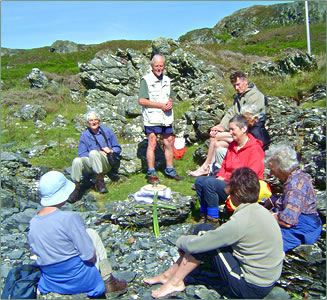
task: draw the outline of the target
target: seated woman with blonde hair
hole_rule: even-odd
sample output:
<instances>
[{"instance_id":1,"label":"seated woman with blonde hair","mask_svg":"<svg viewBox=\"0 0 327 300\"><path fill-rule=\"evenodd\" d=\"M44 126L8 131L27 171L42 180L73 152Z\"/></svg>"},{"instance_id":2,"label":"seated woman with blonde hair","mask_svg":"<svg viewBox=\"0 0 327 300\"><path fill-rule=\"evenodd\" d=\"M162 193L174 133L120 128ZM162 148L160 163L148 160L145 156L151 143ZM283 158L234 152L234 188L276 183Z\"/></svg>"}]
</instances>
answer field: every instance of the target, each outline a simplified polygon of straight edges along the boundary
<instances>
[{"instance_id":1,"label":"seated woman with blonde hair","mask_svg":"<svg viewBox=\"0 0 327 300\"><path fill-rule=\"evenodd\" d=\"M283 247L285 252L302 244L314 244L318 239L322 229L322 224L317 209L317 201L316 194L313 187L310 176L300 170L297 158L296 151L288 145L273 145L265 153L265 165L269 167L270 173L276 177L284 184L284 188L282 196L277 200L273 201L269 200L265 205L266 209L271 209L272 214L280 225L283 239Z\"/></svg>"}]
</instances>

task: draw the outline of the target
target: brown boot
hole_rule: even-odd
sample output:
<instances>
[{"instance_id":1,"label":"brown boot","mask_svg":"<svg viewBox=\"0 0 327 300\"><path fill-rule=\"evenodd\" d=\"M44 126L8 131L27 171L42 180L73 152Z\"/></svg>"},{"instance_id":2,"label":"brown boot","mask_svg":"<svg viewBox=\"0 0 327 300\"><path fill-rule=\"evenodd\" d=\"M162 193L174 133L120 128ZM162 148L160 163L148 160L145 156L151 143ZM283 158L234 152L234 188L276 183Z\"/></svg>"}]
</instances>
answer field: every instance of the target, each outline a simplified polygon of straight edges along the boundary
<instances>
[{"instance_id":1,"label":"brown boot","mask_svg":"<svg viewBox=\"0 0 327 300\"><path fill-rule=\"evenodd\" d=\"M116 278L111 274L109 279L104 282L105 284L105 294L110 293L111 293L124 290L127 288L127 282L124 280L119 280Z\"/></svg>"},{"instance_id":2,"label":"brown boot","mask_svg":"<svg viewBox=\"0 0 327 300\"><path fill-rule=\"evenodd\" d=\"M80 184L81 183L77 182L75 184L75 189L70 195L67 201L70 203L73 203L77 201L79 197L80 189Z\"/></svg>"},{"instance_id":3,"label":"brown boot","mask_svg":"<svg viewBox=\"0 0 327 300\"><path fill-rule=\"evenodd\" d=\"M202 224L206 223L207 217L205 214L201 213L200 215L200 219L198 223L201 224Z\"/></svg>"},{"instance_id":4,"label":"brown boot","mask_svg":"<svg viewBox=\"0 0 327 300\"><path fill-rule=\"evenodd\" d=\"M104 182L104 175L102 174L97 174L96 177L96 186L100 194L101 193L108 193L108 191Z\"/></svg>"},{"instance_id":5,"label":"brown boot","mask_svg":"<svg viewBox=\"0 0 327 300\"><path fill-rule=\"evenodd\" d=\"M206 220L206 224L208 224L214 226L216 228L220 226L219 219L217 218L212 218L214 217L207 216Z\"/></svg>"}]
</instances>

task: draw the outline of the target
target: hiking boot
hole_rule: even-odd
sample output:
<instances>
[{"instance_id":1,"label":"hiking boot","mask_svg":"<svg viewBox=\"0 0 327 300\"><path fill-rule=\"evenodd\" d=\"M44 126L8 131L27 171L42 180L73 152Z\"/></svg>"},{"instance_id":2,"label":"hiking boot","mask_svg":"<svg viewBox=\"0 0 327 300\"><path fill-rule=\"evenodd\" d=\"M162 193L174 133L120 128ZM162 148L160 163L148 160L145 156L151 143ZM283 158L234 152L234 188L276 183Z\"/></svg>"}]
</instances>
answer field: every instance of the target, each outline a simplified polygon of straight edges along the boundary
<instances>
[{"instance_id":1,"label":"hiking boot","mask_svg":"<svg viewBox=\"0 0 327 300\"><path fill-rule=\"evenodd\" d=\"M73 203L77 201L79 197L80 189L80 183L78 182L75 183L75 188L73 192L72 192L67 200L69 203Z\"/></svg>"},{"instance_id":2,"label":"hiking boot","mask_svg":"<svg viewBox=\"0 0 327 300\"><path fill-rule=\"evenodd\" d=\"M104 182L104 175L102 174L97 174L96 177L96 185L98 192L102 194L104 193L108 193L108 191Z\"/></svg>"},{"instance_id":3,"label":"hiking boot","mask_svg":"<svg viewBox=\"0 0 327 300\"><path fill-rule=\"evenodd\" d=\"M207 217L206 215L201 213L200 215L200 219L198 223L201 224L202 224L206 223Z\"/></svg>"},{"instance_id":4,"label":"hiking boot","mask_svg":"<svg viewBox=\"0 0 327 300\"><path fill-rule=\"evenodd\" d=\"M105 288L105 294L110 293L111 293L124 290L127 288L127 282L124 280L119 280L116 278L111 274L109 279L105 281L104 280Z\"/></svg>"},{"instance_id":5,"label":"hiking boot","mask_svg":"<svg viewBox=\"0 0 327 300\"><path fill-rule=\"evenodd\" d=\"M186 179L183 177L181 177L177 175L173 176L166 175L167 178L173 179L177 181L183 181Z\"/></svg>"},{"instance_id":6,"label":"hiking boot","mask_svg":"<svg viewBox=\"0 0 327 300\"><path fill-rule=\"evenodd\" d=\"M217 218L215 218L208 216L206 218L206 224L208 224L214 226L216 228L220 226L219 219Z\"/></svg>"},{"instance_id":7,"label":"hiking boot","mask_svg":"<svg viewBox=\"0 0 327 300\"><path fill-rule=\"evenodd\" d=\"M146 176L147 182L150 184L155 185L153 184L157 184L159 183L159 179L158 176L157 176L155 171L147 171Z\"/></svg>"},{"instance_id":8,"label":"hiking boot","mask_svg":"<svg viewBox=\"0 0 327 300\"><path fill-rule=\"evenodd\" d=\"M173 168L166 169L168 168L166 168L164 172L165 176L168 178L173 179L177 181L184 181L184 178L177 175L177 173L175 169Z\"/></svg>"}]
</instances>

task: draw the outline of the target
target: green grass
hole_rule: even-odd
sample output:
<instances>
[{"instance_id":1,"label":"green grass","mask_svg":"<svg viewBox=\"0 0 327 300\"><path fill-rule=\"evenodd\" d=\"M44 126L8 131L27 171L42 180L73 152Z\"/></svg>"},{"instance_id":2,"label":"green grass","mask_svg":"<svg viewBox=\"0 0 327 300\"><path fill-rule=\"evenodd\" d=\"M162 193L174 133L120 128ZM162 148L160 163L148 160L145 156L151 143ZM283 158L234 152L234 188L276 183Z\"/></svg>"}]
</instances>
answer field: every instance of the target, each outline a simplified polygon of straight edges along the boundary
<instances>
[{"instance_id":1,"label":"green grass","mask_svg":"<svg viewBox=\"0 0 327 300\"><path fill-rule=\"evenodd\" d=\"M174 165L179 175L185 177L185 181L179 181L179 182L166 178L162 172L163 171L157 171L158 176L161 184L171 187L173 192L179 192L185 195L191 196L196 194L191 188L191 187L194 182L194 178L187 175L187 171L197 168L197 166L194 162L192 157L194 151L198 146L193 145L188 147L186 152L184 156L181 160L174 160ZM120 183L114 182L107 185L109 193L101 196L101 200L105 202L108 201L126 200L128 198L128 194L137 192L141 187L147 184L144 173L140 173L138 174L133 174L127 178L126 182Z\"/></svg>"},{"instance_id":2,"label":"green grass","mask_svg":"<svg viewBox=\"0 0 327 300\"><path fill-rule=\"evenodd\" d=\"M118 47L123 50L130 48L137 50L144 51L151 46L151 41L135 41L117 40L115 41L110 41L97 45L91 46L86 50L69 53L53 53L49 51L49 47L37 48L28 50L24 50L18 55L11 56L5 55L1 57L1 63L2 67L1 74L1 78L4 82L7 88L13 87L31 72L32 68L38 68L44 72L45 71L58 74L62 76L76 74L79 72L77 62L86 62L93 58L98 51L116 51Z\"/></svg>"},{"instance_id":3,"label":"green grass","mask_svg":"<svg viewBox=\"0 0 327 300\"><path fill-rule=\"evenodd\" d=\"M68 138L74 138L78 144L80 133L76 131L72 121L64 128L55 128L47 130L36 129L33 121L23 122L14 118L10 119L16 111L26 104L38 103L42 105L47 110L47 117L42 121L49 125L53 122L55 117L60 114L70 121L78 114L86 112L86 103L72 104L69 95L69 89L66 85L56 89L49 88L40 90L30 89L27 82L22 79L28 75L33 67L37 67L41 70L64 76L79 73L77 62L86 62L94 57L98 53L120 49L132 48L143 52L151 45L151 41L111 41L90 47L86 50L66 54L50 53L48 47L28 50L23 50L19 55L2 57L2 79L5 83L6 90L2 89L1 144L9 143L15 141L16 145L9 151L23 150L33 146L33 141L40 140L40 144L46 144L51 140L55 141L60 145L47 150L43 155L29 160L34 165L43 165L53 169L61 170L70 166L72 161L77 156L77 148L71 148L63 142ZM222 70L226 75L220 82L226 87L221 99L228 105L232 105L234 90L228 79L228 74L236 68L248 71L253 60L258 60L262 56L270 56L273 61L285 56L286 49L293 48L306 50L305 26L301 25L267 29L252 37L246 41L229 39L227 35L222 37L227 41L222 44L198 45L185 49L194 53L198 57ZM326 80L326 67L325 52L326 28L325 24L312 24L310 28L312 39L312 51L318 59L318 70L282 79L263 76L250 77L249 80L255 82L259 89L266 95L281 97L287 96L299 102L305 107L326 107L325 99L312 103L301 103L301 95L309 94L315 85L325 86ZM194 178L188 176L185 172L197 168L192 156L197 146L193 145L187 148L185 156L180 160L174 162L179 175L186 177L184 182L176 182L165 178L162 172L158 172L161 183L185 195L195 195L191 188ZM144 173L128 175L125 182L113 182L108 185L109 193L104 195L96 193L94 195L100 204L108 201L121 200L127 199L129 193L134 193L146 184ZM174 106L175 119L179 119L191 107L191 101L186 101ZM220 50L228 50L242 53L241 58L234 53L222 55ZM128 142L119 138L121 145ZM49 98L48 95L55 95L57 98Z\"/></svg>"}]
</instances>

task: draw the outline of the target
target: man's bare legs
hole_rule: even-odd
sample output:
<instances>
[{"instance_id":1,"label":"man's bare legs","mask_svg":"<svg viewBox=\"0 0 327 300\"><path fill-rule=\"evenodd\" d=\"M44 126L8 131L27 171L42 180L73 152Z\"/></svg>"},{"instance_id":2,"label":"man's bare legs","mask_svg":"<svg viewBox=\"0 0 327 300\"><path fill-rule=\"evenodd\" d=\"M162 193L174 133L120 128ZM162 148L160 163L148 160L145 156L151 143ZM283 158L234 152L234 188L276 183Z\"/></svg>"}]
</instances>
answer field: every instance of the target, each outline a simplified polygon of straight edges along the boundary
<instances>
[{"instance_id":1,"label":"man's bare legs","mask_svg":"<svg viewBox=\"0 0 327 300\"><path fill-rule=\"evenodd\" d=\"M164 297L174 292L180 292L185 290L184 278L196 268L200 265L201 261L197 260L190 254L186 254L183 256L181 256L173 266L163 273L159 274L159 275L149 279L144 279L144 283L145 282L149 284L162 283L164 284L158 289L152 291L152 297L157 298Z\"/></svg>"},{"instance_id":2,"label":"man's bare legs","mask_svg":"<svg viewBox=\"0 0 327 300\"><path fill-rule=\"evenodd\" d=\"M169 167L173 167L173 135L171 134L162 134L162 139L164 146L164 151L166 162L166 166Z\"/></svg>"},{"instance_id":3,"label":"man's bare legs","mask_svg":"<svg viewBox=\"0 0 327 300\"><path fill-rule=\"evenodd\" d=\"M210 170L209 169L209 165L213 163L215 159L216 148L217 149L221 147L226 148L228 148L229 144L232 140L231 134L228 132L218 132L215 137L210 137L210 141L209 146L207 157L204 163L195 171L190 172L190 176L197 177L209 174Z\"/></svg>"},{"instance_id":4,"label":"man's bare legs","mask_svg":"<svg viewBox=\"0 0 327 300\"><path fill-rule=\"evenodd\" d=\"M154 133L149 133L148 136L148 144L147 151L146 155L148 168L155 168L155 151L157 143L157 135Z\"/></svg>"}]
</instances>

